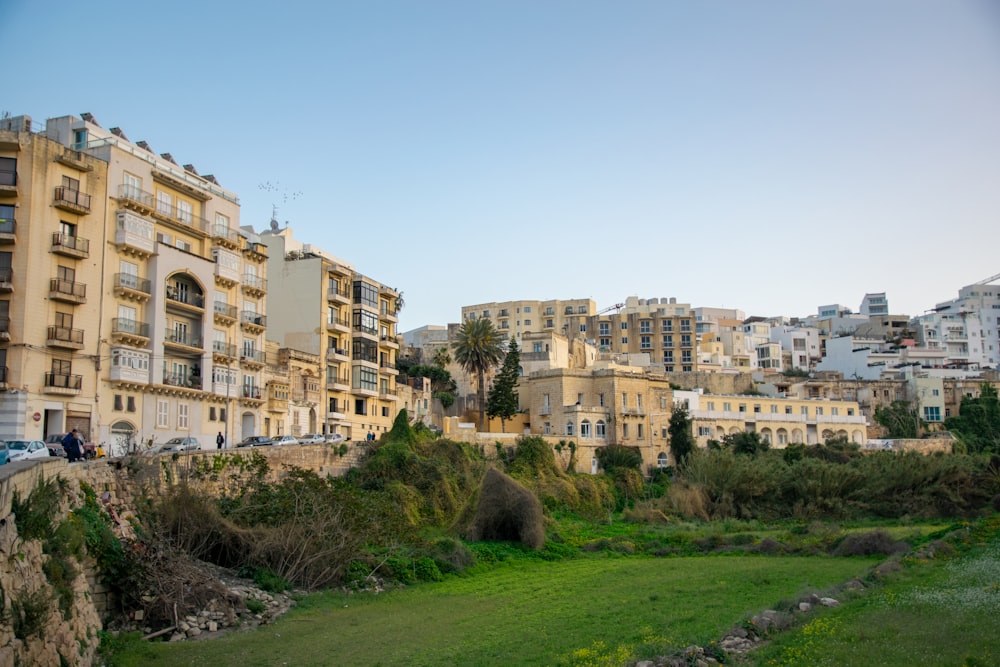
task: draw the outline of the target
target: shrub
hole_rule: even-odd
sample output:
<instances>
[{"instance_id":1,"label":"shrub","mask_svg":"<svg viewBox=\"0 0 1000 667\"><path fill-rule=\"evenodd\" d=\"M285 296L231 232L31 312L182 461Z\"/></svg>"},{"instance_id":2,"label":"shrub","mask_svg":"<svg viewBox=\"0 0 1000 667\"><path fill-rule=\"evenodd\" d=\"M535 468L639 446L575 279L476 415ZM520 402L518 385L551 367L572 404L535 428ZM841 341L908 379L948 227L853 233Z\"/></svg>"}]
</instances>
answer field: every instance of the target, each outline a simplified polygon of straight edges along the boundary
<instances>
[{"instance_id":1,"label":"shrub","mask_svg":"<svg viewBox=\"0 0 1000 667\"><path fill-rule=\"evenodd\" d=\"M25 591L12 599L11 608L11 624L15 637L22 640L32 637L45 638L45 621L49 612L50 597L44 588L40 588L32 592Z\"/></svg>"},{"instance_id":2,"label":"shrub","mask_svg":"<svg viewBox=\"0 0 1000 667\"><path fill-rule=\"evenodd\" d=\"M887 531L880 529L878 530L848 534L834 549L833 554L837 556L859 556L882 555L887 556L905 551L909 548L907 543L895 540Z\"/></svg>"},{"instance_id":3,"label":"shrub","mask_svg":"<svg viewBox=\"0 0 1000 667\"><path fill-rule=\"evenodd\" d=\"M467 539L474 541L488 540L517 541L533 549L541 549L544 545L544 519L541 506L538 500L532 493L508 476L494 469L489 469L483 481L475 515L467 532Z\"/></svg>"}]
</instances>

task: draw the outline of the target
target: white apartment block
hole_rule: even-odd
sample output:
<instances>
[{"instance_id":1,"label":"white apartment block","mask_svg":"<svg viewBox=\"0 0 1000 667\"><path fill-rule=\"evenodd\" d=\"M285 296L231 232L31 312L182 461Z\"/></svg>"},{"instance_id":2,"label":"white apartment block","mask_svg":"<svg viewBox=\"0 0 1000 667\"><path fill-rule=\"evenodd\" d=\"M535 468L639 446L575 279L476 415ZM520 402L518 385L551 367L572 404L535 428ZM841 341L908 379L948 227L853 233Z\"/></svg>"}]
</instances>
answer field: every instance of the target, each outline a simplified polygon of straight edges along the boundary
<instances>
[{"instance_id":1,"label":"white apartment block","mask_svg":"<svg viewBox=\"0 0 1000 667\"><path fill-rule=\"evenodd\" d=\"M932 312L915 318L914 323L917 337L921 344L932 349L943 350L947 358L946 366L971 370L991 368L1000 368L1000 286L989 284L1000 279L999 275L960 289L956 299L937 304Z\"/></svg>"}]
</instances>

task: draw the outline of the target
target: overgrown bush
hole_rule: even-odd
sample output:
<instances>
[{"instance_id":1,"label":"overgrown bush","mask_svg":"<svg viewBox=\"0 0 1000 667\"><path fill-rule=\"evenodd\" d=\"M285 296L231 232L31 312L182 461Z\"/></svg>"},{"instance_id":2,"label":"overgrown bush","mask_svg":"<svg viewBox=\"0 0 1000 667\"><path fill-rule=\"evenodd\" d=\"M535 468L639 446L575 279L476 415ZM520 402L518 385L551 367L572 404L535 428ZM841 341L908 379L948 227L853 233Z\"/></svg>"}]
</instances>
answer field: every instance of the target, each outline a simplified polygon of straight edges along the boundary
<instances>
[{"instance_id":1,"label":"overgrown bush","mask_svg":"<svg viewBox=\"0 0 1000 667\"><path fill-rule=\"evenodd\" d=\"M906 551L910 546L905 542L895 540L886 530L879 530L848 534L834 547L833 554L837 556L866 556L877 555L888 556Z\"/></svg>"},{"instance_id":2,"label":"overgrown bush","mask_svg":"<svg viewBox=\"0 0 1000 667\"><path fill-rule=\"evenodd\" d=\"M489 469L483 481L475 514L466 532L467 539L474 541L489 540L516 541L534 549L541 549L545 543L544 520L541 505L535 495L508 476L494 469Z\"/></svg>"}]
</instances>

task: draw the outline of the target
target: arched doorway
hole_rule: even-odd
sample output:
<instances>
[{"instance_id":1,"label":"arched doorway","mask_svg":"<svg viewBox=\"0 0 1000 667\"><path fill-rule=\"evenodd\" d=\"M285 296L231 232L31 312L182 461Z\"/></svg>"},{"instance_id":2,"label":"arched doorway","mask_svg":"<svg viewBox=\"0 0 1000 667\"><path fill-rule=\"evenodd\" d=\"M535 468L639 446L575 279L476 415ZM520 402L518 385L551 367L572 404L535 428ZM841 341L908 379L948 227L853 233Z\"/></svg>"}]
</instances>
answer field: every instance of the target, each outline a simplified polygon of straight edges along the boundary
<instances>
[{"instance_id":1,"label":"arched doorway","mask_svg":"<svg viewBox=\"0 0 1000 667\"><path fill-rule=\"evenodd\" d=\"M130 423L126 421L118 421L111 425L111 439L109 450L106 455L112 457L121 456L135 451L135 427Z\"/></svg>"},{"instance_id":2,"label":"arched doorway","mask_svg":"<svg viewBox=\"0 0 1000 667\"><path fill-rule=\"evenodd\" d=\"M248 411L243 413L241 417L240 428L240 433L236 434L234 438L230 438L234 442L238 442L251 435L256 435L255 418L253 413Z\"/></svg>"}]
</instances>

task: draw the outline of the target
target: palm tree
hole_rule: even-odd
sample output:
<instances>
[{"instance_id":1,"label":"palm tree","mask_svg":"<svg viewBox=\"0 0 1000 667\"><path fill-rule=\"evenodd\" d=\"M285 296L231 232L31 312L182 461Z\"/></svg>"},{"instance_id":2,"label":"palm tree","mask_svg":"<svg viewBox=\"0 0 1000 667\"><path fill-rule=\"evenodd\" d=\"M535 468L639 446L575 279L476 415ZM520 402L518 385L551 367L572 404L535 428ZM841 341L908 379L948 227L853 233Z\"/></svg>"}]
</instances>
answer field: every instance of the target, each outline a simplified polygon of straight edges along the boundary
<instances>
[{"instance_id":1,"label":"palm tree","mask_svg":"<svg viewBox=\"0 0 1000 667\"><path fill-rule=\"evenodd\" d=\"M467 373L477 376L478 382L477 400L479 415L479 431L485 430L485 413L483 404L485 393L486 375L499 364L504 355L499 333L488 318L465 320L459 329L452 347L455 353L455 361L460 364Z\"/></svg>"},{"instance_id":2,"label":"palm tree","mask_svg":"<svg viewBox=\"0 0 1000 667\"><path fill-rule=\"evenodd\" d=\"M447 347L441 347L436 350L433 356L433 364L443 369L452 361L451 357L448 351Z\"/></svg>"}]
</instances>

